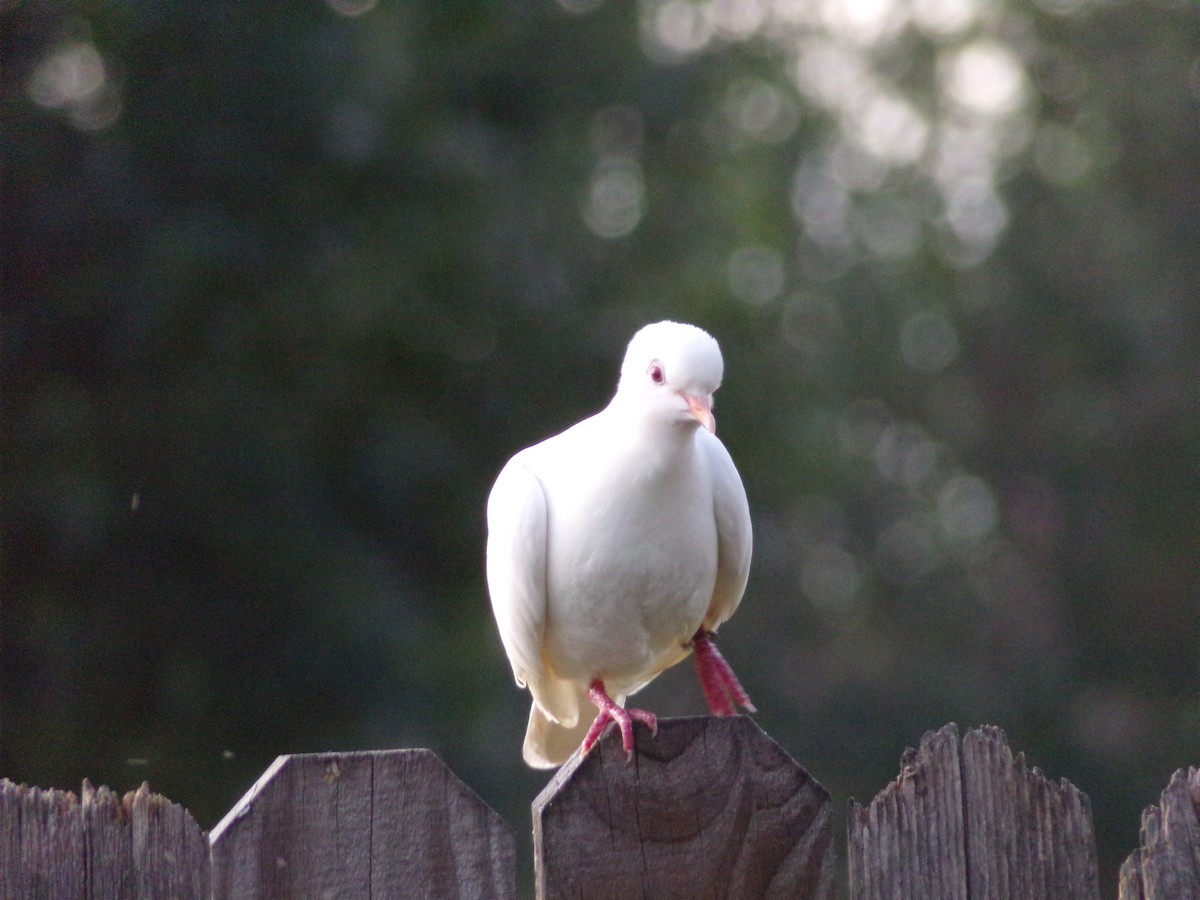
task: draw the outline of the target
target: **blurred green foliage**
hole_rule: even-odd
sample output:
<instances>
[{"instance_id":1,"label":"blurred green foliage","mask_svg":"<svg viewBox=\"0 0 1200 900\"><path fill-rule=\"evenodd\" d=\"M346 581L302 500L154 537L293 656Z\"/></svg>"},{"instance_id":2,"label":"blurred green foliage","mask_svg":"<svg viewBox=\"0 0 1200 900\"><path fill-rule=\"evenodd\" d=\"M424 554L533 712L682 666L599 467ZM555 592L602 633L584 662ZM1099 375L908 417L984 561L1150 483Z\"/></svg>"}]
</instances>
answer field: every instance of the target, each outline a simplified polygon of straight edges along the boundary
<instances>
[{"instance_id":1,"label":"blurred green foliage","mask_svg":"<svg viewBox=\"0 0 1200 900\"><path fill-rule=\"evenodd\" d=\"M1050 775L1068 777L1092 797L1107 885L1137 838L1137 816L1178 766L1197 763L1200 612L1195 596L1200 20L1193 2L908 0L860 2L522 0L426 4L339 0L288 4L38 2L0 1L3 597L0 609L0 775L66 788L87 777L121 789L146 779L212 826L277 753L429 745L519 828L544 777L519 762L527 698L512 685L482 585L482 511L490 481L508 455L606 403L625 339L642 323L670 316L708 327L726 350L718 421L748 488L756 523L756 561L745 605L722 633L722 646L762 711L758 721L843 802L867 799L894 775L900 750L943 722L996 723ZM648 687L643 704L669 715L703 710L688 666Z\"/></svg>"}]
</instances>

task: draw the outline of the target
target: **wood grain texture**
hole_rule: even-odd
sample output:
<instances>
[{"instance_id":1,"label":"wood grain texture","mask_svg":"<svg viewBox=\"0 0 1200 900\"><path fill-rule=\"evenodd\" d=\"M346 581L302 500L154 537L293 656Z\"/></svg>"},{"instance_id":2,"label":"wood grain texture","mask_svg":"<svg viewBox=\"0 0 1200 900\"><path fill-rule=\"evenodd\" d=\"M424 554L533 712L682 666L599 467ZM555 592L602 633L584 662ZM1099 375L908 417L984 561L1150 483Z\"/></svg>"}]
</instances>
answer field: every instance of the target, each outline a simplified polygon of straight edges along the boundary
<instances>
[{"instance_id":1,"label":"wood grain texture","mask_svg":"<svg viewBox=\"0 0 1200 900\"><path fill-rule=\"evenodd\" d=\"M923 736L918 750L908 749L902 757L900 774L866 809L851 801L848 819L849 896L855 900L881 900L895 898L935 898L949 900L968 897L966 839L964 827L960 748L957 726L951 724Z\"/></svg>"},{"instance_id":2,"label":"wood grain texture","mask_svg":"<svg viewBox=\"0 0 1200 900\"><path fill-rule=\"evenodd\" d=\"M86 880L90 897L132 898L136 896L134 867L133 862L132 793L127 794L128 806L122 797L107 787L94 788L89 781L84 780L80 800L87 843L87 863ZM206 852L202 864L206 873L208 866ZM203 837L200 842L207 848Z\"/></svg>"},{"instance_id":3,"label":"wood grain texture","mask_svg":"<svg viewBox=\"0 0 1200 900\"><path fill-rule=\"evenodd\" d=\"M850 897L854 900L893 898L970 898L974 900L1023 898L1092 899L1099 896L1097 856L1088 797L1066 781L1051 783L1036 769L1028 770L1022 756L1014 759L1000 728L971 729L959 744L957 727L952 724L924 737L918 750L905 752L900 777L880 793L866 810L852 803L848 826Z\"/></svg>"},{"instance_id":4,"label":"wood grain texture","mask_svg":"<svg viewBox=\"0 0 1200 900\"><path fill-rule=\"evenodd\" d=\"M211 833L213 897L243 900L277 898L461 897L466 899L515 896L515 842L510 828L429 750L396 750L356 753L281 756Z\"/></svg>"},{"instance_id":5,"label":"wood grain texture","mask_svg":"<svg viewBox=\"0 0 1200 900\"><path fill-rule=\"evenodd\" d=\"M1119 900L1176 900L1200 900L1200 768L1175 771L1158 804L1149 807L1143 812L1140 839L1141 846L1130 855L1120 869Z\"/></svg>"},{"instance_id":6,"label":"wood grain texture","mask_svg":"<svg viewBox=\"0 0 1200 900\"><path fill-rule=\"evenodd\" d=\"M636 751L629 762L612 727L587 756L569 759L533 804L536 882L538 898L746 898L833 898L835 866L830 799L826 791L746 716L727 718L702 717L660 720L657 738L641 725L635 728Z\"/></svg>"},{"instance_id":7,"label":"wood grain texture","mask_svg":"<svg viewBox=\"0 0 1200 900\"><path fill-rule=\"evenodd\" d=\"M0 897L72 898L85 896L85 877L83 824L76 795L67 791L32 788L0 780Z\"/></svg>"},{"instance_id":8,"label":"wood grain texture","mask_svg":"<svg viewBox=\"0 0 1200 900\"><path fill-rule=\"evenodd\" d=\"M1036 768L1027 768L1023 755L1014 758L1001 729L989 726L969 731L963 741L962 756L970 893L972 900L1006 900L1016 897L1092 900L1099 897L1098 865L1090 804L1087 796L1067 781L1051 782Z\"/></svg>"},{"instance_id":9,"label":"wood grain texture","mask_svg":"<svg viewBox=\"0 0 1200 900\"><path fill-rule=\"evenodd\" d=\"M30 788L0 780L0 897L113 900L162 898L208 900L208 840L188 811L151 792L146 785L121 797L107 788L95 789L85 780L80 798L71 792Z\"/></svg>"},{"instance_id":10,"label":"wood grain texture","mask_svg":"<svg viewBox=\"0 0 1200 900\"><path fill-rule=\"evenodd\" d=\"M150 791L144 783L131 797L132 861L135 891L133 896L140 898L209 898L209 841L187 810Z\"/></svg>"}]
</instances>

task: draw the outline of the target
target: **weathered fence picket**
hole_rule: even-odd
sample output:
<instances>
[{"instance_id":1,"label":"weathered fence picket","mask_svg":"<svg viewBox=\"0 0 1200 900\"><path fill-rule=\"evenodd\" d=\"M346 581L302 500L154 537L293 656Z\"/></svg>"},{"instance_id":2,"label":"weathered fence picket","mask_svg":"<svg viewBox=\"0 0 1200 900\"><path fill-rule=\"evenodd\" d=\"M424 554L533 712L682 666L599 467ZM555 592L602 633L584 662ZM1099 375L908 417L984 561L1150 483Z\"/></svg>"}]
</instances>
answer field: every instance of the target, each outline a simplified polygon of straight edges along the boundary
<instances>
[{"instance_id":1,"label":"weathered fence picket","mask_svg":"<svg viewBox=\"0 0 1200 900\"><path fill-rule=\"evenodd\" d=\"M826 791L747 717L728 718L703 717L663 720L655 737L644 726L635 729L636 755L630 763L612 726L590 755L566 763L533 803L536 887L539 898L681 898L770 897L833 898L835 870L831 801Z\"/></svg>"},{"instance_id":2,"label":"weathered fence picket","mask_svg":"<svg viewBox=\"0 0 1200 900\"><path fill-rule=\"evenodd\" d=\"M926 735L917 751L905 754L900 776L865 809L853 803L848 822L850 900L882 900L901 896L998 900L1045 897L1060 900L1092 900L1099 897L1098 870L1090 806L1087 796L1067 782L1051 783L1037 769L1027 770L1023 757L1014 759L999 728L971 729L960 744L957 727L949 724L936 733Z\"/></svg>"},{"instance_id":3,"label":"weathered fence picket","mask_svg":"<svg viewBox=\"0 0 1200 900\"><path fill-rule=\"evenodd\" d=\"M211 833L213 895L232 900L262 900L287 897L340 898L374 897L509 898L515 895L515 845L512 830L428 749L281 756Z\"/></svg>"},{"instance_id":4,"label":"weathered fence picket","mask_svg":"<svg viewBox=\"0 0 1200 900\"><path fill-rule=\"evenodd\" d=\"M123 796L85 782L80 795L0 782L0 897L4 900L279 898L514 897L515 843L509 827L427 749L281 756L208 836L185 810L142 787ZM639 725L632 762L611 729L587 758L572 758L532 804L538 897L833 898L835 881L830 799L825 791L749 718L661 720L656 738ZM968 898L1095 898L1100 894L1089 800L1067 781L1051 782L1011 753L999 728L959 731L949 724L903 755L900 775L865 808L852 803L848 825L848 883L852 900ZM1158 803L1143 813L1141 844L1121 869L1120 900L1200 899L1200 770L1177 771Z\"/></svg>"},{"instance_id":5,"label":"weathered fence picket","mask_svg":"<svg viewBox=\"0 0 1200 900\"><path fill-rule=\"evenodd\" d=\"M1158 804L1150 806L1143 812L1141 830L1141 846L1126 859L1120 871L1119 900L1158 900L1162 898L1200 900L1200 775L1200 769L1176 770Z\"/></svg>"},{"instance_id":6,"label":"weathered fence picket","mask_svg":"<svg viewBox=\"0 0 1200 900\"><path fill-rule=\"evenodd\" d=\"M90 900L123 900L127 898L206 898L210 896L208 840L187 810L151 792L145 784L121 797L105 787L95 789L85 780L80 798L71 792L24 787L0 778L0 898L86 898Z\"/></svg>"}]
</instances>

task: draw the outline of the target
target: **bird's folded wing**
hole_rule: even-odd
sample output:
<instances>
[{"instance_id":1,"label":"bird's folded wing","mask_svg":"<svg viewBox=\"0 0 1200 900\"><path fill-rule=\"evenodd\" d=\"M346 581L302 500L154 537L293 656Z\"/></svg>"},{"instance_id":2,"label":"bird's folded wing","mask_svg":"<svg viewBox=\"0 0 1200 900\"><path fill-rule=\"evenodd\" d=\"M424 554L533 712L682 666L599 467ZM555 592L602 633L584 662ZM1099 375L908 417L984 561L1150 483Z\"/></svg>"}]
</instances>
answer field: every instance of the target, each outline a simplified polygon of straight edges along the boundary
<instances>
[{"instance_id":1,"label":"bird's folded wing","mask_svg":"<svg viewBox=\"0 0 1200 900\"><path fill-rule=\"evenodd\" d=\"M488 531L486 573L492 605L502 641L518 684L522 686L544 675L541 651L546 611L547 506L542 484L517 454L502 470L493 487L487 505Z\"/></svg>"},{"instance_id":2,"label":"bird's folded wing","mask_svg":"<svg viewBox=\"0 0 1200 900\"><path fill-rule=\"evenodd\" d=\"M717 438L704 434L700 434L712 479L718 546L717 572L712 601L703 623L705 629L714 630L731 616L740 602L748 579L752 549L752 528L747 497L739 474L727 450Z\"/></svg>"}]
</instances>

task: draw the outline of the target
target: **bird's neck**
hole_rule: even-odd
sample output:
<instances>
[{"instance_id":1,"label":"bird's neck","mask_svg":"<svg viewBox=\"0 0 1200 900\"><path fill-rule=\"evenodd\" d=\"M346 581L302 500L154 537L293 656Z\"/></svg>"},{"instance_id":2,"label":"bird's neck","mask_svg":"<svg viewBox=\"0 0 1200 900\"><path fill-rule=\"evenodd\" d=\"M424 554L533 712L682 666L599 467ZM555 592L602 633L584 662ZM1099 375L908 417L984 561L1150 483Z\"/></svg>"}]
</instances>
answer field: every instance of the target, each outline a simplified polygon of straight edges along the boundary
<instances>
[{"instance_id":1,"label":"bird's neck","mask_svg":"<svg viewBox=\"0 0 1200 900\"><path fill-rule=\"evenodd\" d=\"M670 420L648 413L643 406L625 401L618 393L606 411L606 415L611 417L611 427L621 453L638 459L642 471L648 474L665 467L673 467L694 450L700 423L692 421Z\"/></svg>"}]
</instances>

